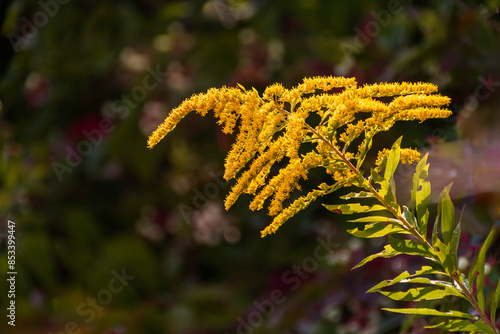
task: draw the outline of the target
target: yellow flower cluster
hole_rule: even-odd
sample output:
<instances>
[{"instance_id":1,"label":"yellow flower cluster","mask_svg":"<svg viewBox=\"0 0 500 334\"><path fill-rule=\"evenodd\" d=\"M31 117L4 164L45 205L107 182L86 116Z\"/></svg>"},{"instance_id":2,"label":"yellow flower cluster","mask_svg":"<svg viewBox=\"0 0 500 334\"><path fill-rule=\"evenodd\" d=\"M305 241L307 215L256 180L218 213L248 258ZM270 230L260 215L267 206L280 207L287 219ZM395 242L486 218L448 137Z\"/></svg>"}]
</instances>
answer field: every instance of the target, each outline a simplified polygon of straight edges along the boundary
<instances>
[{"instance_id":1,"label":"yellow flower cluster","mask_svg":"<svg viewBox=\"0 0 500 334\"><path fill-rule=\"evenodd\" d=\"M373 136L378 132L387 130L397 121L448 117L452 112L441 107L449 103L449 98L436 94L437 86L429 83L386 83L358 86L354 78L328 76L308 78L294 88L288 89L277 83L267 87L261 96L255 89L224 87L219 89L213 88L202 94L196 94L182 102L149 137L148 147L152 148L190 112L195 111L203 116L211 109L225 133L232 133L238 124L238 134L225 162L225 179L238 178L224 203L228 210L243 193L254 195L250 205L251 210L263 209L266 201L270 198L269 214L275 217L272 223L262 232L263 236L274 232L289 218L337 185L348 186L360 175L359 168L371 146ZM307 179L308 173L314 167L323 167L332 178L332 185L324 185L300 197L283 209L283 203L287 201L293 191L300 190L299 181ZM412 149L401 149L401 162L410 163L419 159L419 153ZM379 152L378 165L387 154L387 150ZM394 97L390 102L381 101L378 97ZM272 171L278 162L281 166L276 174ZM349 146L356 141L358 146L354 149Z\"/></svg>"},{"instance_id":2,"label":"yellow flower cluster","mask_svg":"<svg viewBox=\"0 0 500 334\"><path fill-rule=\"evenodd\" d=\"M406 148L402 148L400 151L400 159L401 163L406 164L413 164L411 163L416 162L420 161L420 151L419 153L416 149ZM382 163L383 159L387 158L389 151L389 150L385 148L378 152L378 155L376 160L376 164L378 167Z\"/></svg>"}]
</instances>

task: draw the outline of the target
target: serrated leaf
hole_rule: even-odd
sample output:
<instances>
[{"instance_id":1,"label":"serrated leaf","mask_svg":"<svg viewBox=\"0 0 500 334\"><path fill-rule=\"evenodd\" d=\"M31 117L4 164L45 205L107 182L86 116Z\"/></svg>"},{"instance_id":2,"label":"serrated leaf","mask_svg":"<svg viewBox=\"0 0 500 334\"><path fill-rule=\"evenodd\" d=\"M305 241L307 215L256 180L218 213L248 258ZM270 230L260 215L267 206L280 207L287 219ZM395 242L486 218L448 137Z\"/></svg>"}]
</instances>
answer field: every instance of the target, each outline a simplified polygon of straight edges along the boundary
<instances>
[{"instance_id":1,"label":"serrated leaf","mask_svg":"<svg viewBox=\"0 0 500 334\"><path fill-rule=\"evenodd\" d=\"M444 312L433 309L427 308L382 308L382 309L390 312L408 314L413 314L426 315L435 316L452 317L468 319L475 320L478 318L469 314L458 311L448 311ZM467 319L466 321L470 323Z\"/></svg>"},{"instance_id":2,"label":"serrated leaf","mask_svg":"<svg viewBox=\"0 0 500 334\"><path fill-rule=\"evenodd\" d=\"M491 317L491 321L492 323L496 323L496 311L500 302L500 278L499 280L492 300L491 307L491 311L490 313Z\"/></svg>"},{"instance_id":3,"label":"serrated leaf","mask_svg":"<svg viewBox=\"0 0 500 334\"><path fill-rule=\"evenodd\" d=\"M352 192L346 195L342 196L339 197L342 199L347 200L355 198L372 198L374 197L372 193L363 191L359 191L361 192Z\"/></svg>"},{"instance_id":4,"label":"serrated leaf","mask_svg":"<svg viewBox=\"0 0 500 334\"><path fill-rule=\"evenodd\" d=\"M468 320L450 319L439 324L435 325L426 326L425 328L432 329L441 329L449 331L454 332L470 331L475 333L479 331L485 333L492 334L496 334L494 330L488 326L482 321L478 320L472 323Z\"/></svg>"},{"instance_id":5,"label":"serrated leaf","mask_svg":"<svg viewBox=\"0 0 500 334\"><path fill-rule=\"evenodd\" d=\"M364 230L359 230L358 228L347 230L347 232L357 237L364 238L371 238L380 237L393 234L398 233L408 234L409 232L405 229L398 225L392 223L388 224L378 223L370 224L365 225Z\"/></svg>"},{"instance_id":6,"label":"serrated leaf","mask_svg":"<svg viewBox=\"0 0 500 334\"><path fill-rule=\"evenodd\" d=\"M362 205L358 203L348 203L350 204L328 205L323 204L328 210L339 213L346 214L362 213L369 212L386 210L385 206L379 205Z\"/></svg>"},{"instance_id":7,"label":"serrated leaf","mask_svg":"<svg viewBox=\"0 0 500 334\"><path fill-rule=\"evenodd\" d=\"M476 258L470 272L469 273L468 278L472 287L476 278L476 286L477 293L476 298L481 310L484 311L484 269L486 258L487 252L493 240L495 235L498 228L497 226L494 226L487 237L482 246L477 257ZM476 273L478 273L477 278Z\"/></svg>"},{"instance_id":8,"label":"serrated leaf","mask_svg":"<svg viewBox=\"0 0 500 334\"><path fill-rule=\"evenodd\" d=\"M402 137L399 137L393 145L390 151L389 152L385 169L384 174L384 179L388 182L390 181L399 163L400 159L400 149Z\"/></svg>"},{"instance_id":9,"label":"serrated leaf","mask_svg":"<svg viewBox=\"0 0 500 334\"><path fill-rule=\"evenodd\" d=\"M425 245L415 241L411 240L404 239L400 239L389 237L389 243L393 248L395 250L405 254L412 255L417 255L427 257L432 259L432 254L429 250Z\"/></svg>"},{"instance_id":10,"label":"serrated leaf","mask_svg":"<svg viewBox=\"0 0 500 334\"><path fill-rule=\"evenodd\" d=\"M355 269L358 268L371 261L377 258L388 258L396 256L402 253L399 252L394 250L390 245L386 245L383 251L379 252L380 253L373 254L365 258L355 266L351 269Z\"/></svg>"},{"instance_id":11,"label":"serrated leaf","mask_svg":"<svg viewBox=\"0 0 500 334\"><path fill-rule=\"evenodd\" d=\"M451 185L444 189L440 196L441 208L441 221L440 221L442 237L443 239L443 243L448 245L451 244L452 237L455 223L454 214L455 212L453 204L449 195L449 190L451 187Z\"/></svg>"},{"instance_id":12,"label":"serrated leaf","mask_svg":"<svg viewBox=\"0 0 500 334\"><path fill-rule=\"evenodd\" d=\"M403 301L413 301L430 300L434 300L443 298L447 296L458 296L462 297L462 295L458 293L458 291L450 289L439 289L433 286L423 287L412 288L406 291L398 291L394 292L388 291L380 291L378 292L394 300Z\"/></svg>"}]
</instances>

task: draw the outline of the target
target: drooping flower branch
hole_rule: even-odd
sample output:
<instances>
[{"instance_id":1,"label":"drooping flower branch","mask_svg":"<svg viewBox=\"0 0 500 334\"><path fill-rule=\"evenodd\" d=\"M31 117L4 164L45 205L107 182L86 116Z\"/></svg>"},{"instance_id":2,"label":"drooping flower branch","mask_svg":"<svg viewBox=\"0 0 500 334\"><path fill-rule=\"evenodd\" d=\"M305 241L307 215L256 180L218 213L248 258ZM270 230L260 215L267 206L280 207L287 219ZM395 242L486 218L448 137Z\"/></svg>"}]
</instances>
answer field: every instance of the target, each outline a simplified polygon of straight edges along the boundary
<instances>
[{"instance_id":1,"label":"drooping flower branch","mask_svg":"<svg viewBox=\"0 0 500 334\"><path fill-rule=\"evenodd\" d=\"M194 111L205 116L211 109L225 133L232 133L239 122L239 132L225 162L225 179L238 178L225 202L226 209L230 208L243 193L255 195L249 207L253 210L263 209L266 200L270 199L269 214L275 217L272 223L262 232L263 236L276 231L284 222L318 198L339 188L361 182L359 170L371 146L373 137L379 132L389 130L397 121L420 120L449 117L451 111L440 108L450 102L449 98L436 94L438 86L428 83L383 83L358 86L354 78L334 77L315 77L306 79L296 87L287 90L280 84L270 85L261 96L255 89L223 87L219 89L213 88L202 94L196 94L182 102L149 137L147 145L151 148L173 129L184 116ZM319 166L332 176L332 182L321 184L318 188L297 199L284 209L283 204L294 190L300 189L299 181L306 179L310 170ZM419 153L412 149L403 149L401 153L402 162L409 163L418 160ZM275 176L270 176L273 165L284 160L284 165ZM304 152L303 145L306 141L314 144L312 149ZM393 101L383 102L379 97L390 97ZM381 161L386 151L381 151L377 162ZM320 120L309 120L313 114Z\"/></svg>"}]
</instances>

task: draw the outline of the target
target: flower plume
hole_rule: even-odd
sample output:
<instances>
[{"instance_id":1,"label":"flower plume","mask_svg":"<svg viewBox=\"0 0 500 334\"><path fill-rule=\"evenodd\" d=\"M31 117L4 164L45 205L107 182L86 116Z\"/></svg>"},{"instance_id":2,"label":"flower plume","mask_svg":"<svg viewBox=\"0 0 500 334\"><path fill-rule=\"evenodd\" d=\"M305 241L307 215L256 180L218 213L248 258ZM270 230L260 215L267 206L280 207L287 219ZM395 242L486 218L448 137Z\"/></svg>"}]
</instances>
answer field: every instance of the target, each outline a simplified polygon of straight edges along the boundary
<instances>
[{"instance_id":1,"label":"flower plume","mask_svg":"<svg viewBox=\"0 0 500 334\"><path fill-rule=\"evenodd\" d=\"M211 110L225 133L232 133L238 125L238 135L225 161L225 176L226 180L237 179L225 201L226 210L230 208L242 193L247 193L255 196L249 206L253 210L262 209L269 198L269 215L274 217L272 223L261 232L262 236L275 232L284 222L318 198L339 188L362 182L360 168L371 147L372 139L376 133L390 129L397 121L416 120L423 121L430 118L444 118L451 115L451 111L441 107L450 103L450 98L437 94L437 85L429 83L386 83L358 86L354 78L328 77L305 78L297 87L287 89L280 84L272 84L261 95L255 89L247 90L241 86L237 88L229 87L213 88L202 94L195 94L180 104L148 138L148 147L152 148L179 123L182 118L194 111L204 116ZM300 189L300 180L305 180L312 168L324 168L331 177L331 184L323 183L308 193L296 199L284 209L283 205L295 190ZM400 157L403 162L410 163L419 159L418 151L404 148ZM275 175L270 173L273 166L280 161L286 162ZM320 117L311 125L308 118L312 113ZM384 158L387 151L380 151L377 166ZM379 101L378 97L394 97L388 102ZM304 142L313 143L305 151ZM360 137L361 144L352 145Z\"/></svg>"}]
</instances>

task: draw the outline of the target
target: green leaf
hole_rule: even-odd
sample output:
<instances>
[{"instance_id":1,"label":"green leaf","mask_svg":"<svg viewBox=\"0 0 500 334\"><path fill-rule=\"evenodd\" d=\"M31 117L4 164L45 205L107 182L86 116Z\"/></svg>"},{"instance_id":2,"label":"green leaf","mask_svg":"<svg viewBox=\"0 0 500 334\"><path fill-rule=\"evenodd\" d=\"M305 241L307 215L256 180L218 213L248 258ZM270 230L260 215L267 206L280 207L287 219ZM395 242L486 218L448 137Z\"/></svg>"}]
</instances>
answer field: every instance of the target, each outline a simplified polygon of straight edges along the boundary
<instances>
[{"instance_id":1,"label":"green leaf","mask_svg":"<svg viewBox=\"0 0 500 334\"><path fill-rule=\"evenodd\" d=\"M455 269L456 268L458 264L457 254L461 233L461 226L460 221L456 226L453 232L450 248L450 254L453 259Z\"/></svg>"},{"instance_id":2,"label":"green leaf","mask_svg":"<svg viewBox=\"0 0 500 334\"><path fill-rule=\"evenodd\" d=\"M441 263L447 274L451 275L453 274L455 270L455 266L456 262L454 256L450 254L450 247L442 242L440 239L437 239L434 245L434 253L438 258L440 263Z\"/></svg>"},{"instance_id":3,"label":"green leaf","mask_svg":"<svg viewBox=\"0 0 500 334\"><path fill-rule=\"evenodd\" d=\"M452 317L468 319L477 320L477 318L469 314L457 311L448 311L444 312L433 309L425 308L384 308L381 310L385 310L390 312L408 314L413 314L426 315L435 316ZM467 319L466 321L470 323Z\"/></svg>"},{"instance_id":4,"label":"green leaf","mask_svg":"<svg viewBox=\"0 0 500 334\"><path fill-rule=\"evenodd\" d=\"M453 204L449 195L449 190L451 187L451 185L444 189L440 196L441 208L441 229L443 241L444 244L450 245L451 243L455 222L454 221L454 214L455 212Z\"/></svg>"},{"instance_id":5,"label":"green leaf","mask_svg":"<svg viewBox=\"0 0 500 334\"><path fill-rule=\"evenodd\" d=\"M405 254L411 255L415 255L427 257L432 259L432 254L429 250L425 245L415 241L411 240L404 239L400 239L389 237L389 243L393 248L395 250Z\"/></svg>"},{"instance_id":6,"label":"green leaf","mask_svg":"<svg viewBox=\"0 0 500 334\"><path fill-rule=\"evenodd\" d=\"M327 209L331 211L336 213L347 214L362 213L369 212L386 210L385 206L379 205L362 205L358 203L348 203L350 204L331 205L327 205L323 204Z\"/></svg>"},{"instance_id":7,"label":"green leaf","mask_svg":"<svg viewBox=\"0 0 500 334\"><path fill-rule=\"evenodd\" d=\"M371 174L373 181L381 186L378 190L378 194L392 207L398 211L399 214L400 210L399 206L396 202L395 195L394 197L395 192L388 181L384 179L377 173L372 168L371 173Z\"/></svg>"},{"instance_id":8,"label":"green leaf","mask_svg":"<svg viewBox=\"0 0 500 334\"><path fill-rule=\"evenodd\" d=\"M342 196L339 197L342 199L347 200L355 198L372 198L374 197L372 193L363 191L359 191L361 192L352 192L346 195Z\"/></svg>"},{"instance_id":9,"label":"green leaf","mask_svg":"<svg viewBox=\"0 0 500 334\"><path fill-rule=\"evenodd\" d=\"M387 162L384 173L384 179L388 182L389 182L393 175L399 163L400 159L400 149L402 137L399 137L393 145L390 151L389 152Z\"/></svg>"},{"instance_id":10,"label":"green leaf","mask_svg":"<svg viewBox=\"0 0 500 334\"><path fill-rule=\"evenodd\" d=\"M423 236L426 241L428 232L427 229L429 217L429 210L425 210L425 212L421 215L423 216L417 216L417 220L419 228L419 233Z\"/></svg>"},{"instance_id":11,"label":"green leaf","mask_svg":"<svg viewBox=\"0 0 500 334\"><path fill-rule=\"evenodd\" d=\"M351 269L356 269L373 260L380 257L384 258L388 258L396 256L402 253L399 252L394 250L390 245L386 245L383 251L380 252L369 256L364 259L359 263Z\"/></svg>"},{"instance_id":12,"label":"green leaf","mask_svg":"<svg viewBox=\"0 0 500 334\"><path fill-rule=\"evenodd\" d=\"M475 333L479 331L479 332L491 334L496 334L494 330L488 326L482 321L478 320L472 323L468 320L451 319L436 325L427 326L424 328L433 329L441 329L449 331L454 332L470 331Z\"/></svg>"},{"instance_id":13,"label":"green leaf","mask_svg":"<svg viewBox=\"0 0 500 334\"><path fill-rule=\"evenodd\" d=\"M481 310L484 311L484 269L486 258L487 252L493 240L497 230L499 226L494 226L487 237L483 244L477 257L475 260L468 277L471 287L474 283L474 279L476 279L477 300ZM478 273L477 278L476 277L476 273Z\"/></svg>"},{"instance_id":14,"label":"green leaf","mask_svg":"<svg viewBox=\"0 0 500 334\"><path fill-rule=\"evenodd\" d=\"M493 298L491 305L491 321L492 323L496 323L496 311L500 302L500 279L499 279Z\"/></svg>"},{"instance_id":15,"label":"green leaf","mask_svg":"<svg viewBox=\"0 0 500 334\"><path fill-rule=\"evenodd\" d=\"M403 206L403 215L407 222L411 224L412 226L418 230L418 228L415 217L414 216L406 206Z\"/></svg>"},{"instance_id":16,"label":"green leaf","mask_svg":"<svg viewBox=\"0 0 500 334\"><path fill-rule=\"evenodd\" d=\"M439 289L434 286L430 286L428 287L422 287L412 288L406 291L398 291L394 292L388 291L380 291L378 292L394 300L403 301L409 301L432 300L439 299L443 298L447 296L462 296L458 291L451 289Z\"/></svg>"},{"instance_id":17,"label":"green leaf","mask_svg":"<svg viewBox=\"0 0 500 334\"><path fill-rule=\"evenodd\" d=\"M401 224L401 222L399 220L392 218L381 216L365 216L367 217L356 218L358 219L349 220L349 222L356 223L379 222L388 222L392 223Z\"/></svg>"},{"instance_id":18,"label":"green leaf","mask_svg":"<svg viewBox=\"0 0 500 334\"><path fill-rule=\"evenodd\" d=\"M395 278L391 280L385 280L379 283L375 286L366 292L376 292L388 286L391 286L398 283L412 283L408 280L415 277L415 276L435 274L442 275L446 275L446 274L435 269L430 266L423 266L420 270L416 271L413 275L406 271L402 273ZM446 287L449 287L451 283L445 282L443 283L447 283ZM425 279L430 281L429 279L425 278ZM434 283L429 283L432 284Z\"/></svg>"},{"instance_id":19,"label":"green leaf","mask_svg":"<svg viewBox=\"0 0 500 334\"><path fill-rule=\"evenodd\" d=\"M436 243L437 243L439 239L438 234L438 230L440 217L441 205L441 201L439 201L438 204L438 209L436 218L434 223L432 237L432 243L433 247L436 247Z\"/></svg>"},{"instance_id":20,"label":"green leaf","mask_svg":"<svg viewBox=\"0 0 500 334\"><path fill-rule=\"evenodd\" d=\"M364 238L371 238L380 237L393 234L398 233L408 234L409 232L405 229L398 225L392 223L388 224L378 223L370 224L365 225L364 230L359 230L358 228L347 230L347 232L357 237Z\"/></svg>"},{"instance_id":21,"label":"green leaf","mask_svg":"<svg viewBox=\"0 0 500 334\"><path fill-rule=\"evenodd\" d=\"M431 186L429 181L425 181L428 176L429 163L427 165L428 152L420 161L417 166L415 173L413 177L413 188L411 194L411 198L412 204L416 211L416 215L418 223L420 227L419 231L423 237L427 237L427 227L429 214L428 209L429 202L430 200Z\"/></svg>"},{"instance_id":22,"label":"green leaf","mask_svg":"<svg viewBox=\"0 0 500 334\"><path fill-rule=\"evenodd\" d=\"M469 282L465 275L462 273L460 273L460 281L463 283L466 288L466 289L470 291L471 289L470 283Z\"/></svg>"}]
</instances>

